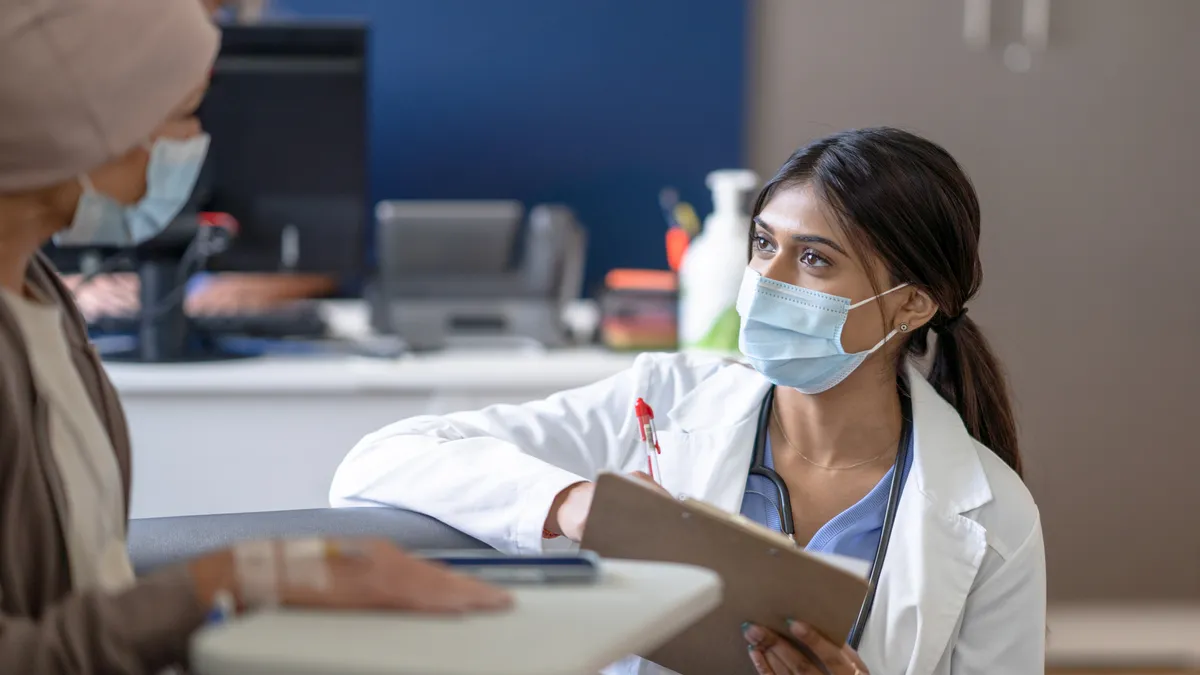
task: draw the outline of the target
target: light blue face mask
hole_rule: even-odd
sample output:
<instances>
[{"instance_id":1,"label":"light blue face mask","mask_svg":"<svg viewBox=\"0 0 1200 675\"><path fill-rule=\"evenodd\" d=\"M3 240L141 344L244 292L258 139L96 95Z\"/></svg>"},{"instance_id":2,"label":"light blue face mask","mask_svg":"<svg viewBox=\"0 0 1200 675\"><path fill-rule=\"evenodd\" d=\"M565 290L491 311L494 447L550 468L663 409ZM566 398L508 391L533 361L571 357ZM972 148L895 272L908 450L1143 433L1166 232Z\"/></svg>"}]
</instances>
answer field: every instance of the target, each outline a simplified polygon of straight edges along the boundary
<instances>
[{"instance_id":1,"label":"light blue face mask","mask_svg":"<svg viewBox=\"0 0 1200 675\"><path fill-rule=\"evenodd\" d=\"M844 380L869 356L880 348L898 332L895 328L873 347L865 351L851 354L846 353L840 340L849 311L906 286L902 284L880 294L853 304L850 299L827 294L769 279L747 267L738 295L737 310L741 318L739 345L741 351L755 369L776 385L792 388L806 394L817 394L829 390Z\"/></svg>"},{"instance_id":2,"label":"light blue face mask","mask_svg":"<svg viewBox=\"0 0 1200 675\"><path fill-rule=\"evenodd\" d=\"M55 244L66 247L83 247L98 246L120 248L131 248L151 239L166 229L186 204L196 183L209 147L210 137L205 133L185 140L158 138L149 149L150 157L147 168L147 186L145 196L134 205L126 206L96 190L86 175L79 178L83 190L70 227L54 236Z\"/></svg>"}]
</instances>

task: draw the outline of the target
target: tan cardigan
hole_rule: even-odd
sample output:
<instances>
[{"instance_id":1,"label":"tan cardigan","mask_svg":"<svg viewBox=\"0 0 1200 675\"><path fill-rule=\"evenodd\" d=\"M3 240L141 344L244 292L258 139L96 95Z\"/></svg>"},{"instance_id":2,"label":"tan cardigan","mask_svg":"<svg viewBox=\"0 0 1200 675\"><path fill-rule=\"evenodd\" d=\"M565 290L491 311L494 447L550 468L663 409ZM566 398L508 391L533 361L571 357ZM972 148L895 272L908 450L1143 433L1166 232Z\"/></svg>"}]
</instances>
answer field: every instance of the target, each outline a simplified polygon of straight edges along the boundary
<instances>
[{"instance_id":1,"label":"tan cardigan","mask_svg":"<svg viewBox=\"0 0 1200 675\"><path fill-rule=\"evenodd\" d=\"M59 518L66 504L61 480L49 446L48 404L36 393L21 331L4 302L0 304L0 560L0 673L31 675L149 675L185 661L189 637L203 622L207 610L197 602L186 569L176 567L143 579L132 588L116 595L73 592L66 547ZM86 334L86 328L68 293L46 258L38 256L29 267L27 282L63 308L64 329L74 362L110 436L122 477L127 515L130 483L130 441L121 405Z\"/></svg>"}]
</instances>

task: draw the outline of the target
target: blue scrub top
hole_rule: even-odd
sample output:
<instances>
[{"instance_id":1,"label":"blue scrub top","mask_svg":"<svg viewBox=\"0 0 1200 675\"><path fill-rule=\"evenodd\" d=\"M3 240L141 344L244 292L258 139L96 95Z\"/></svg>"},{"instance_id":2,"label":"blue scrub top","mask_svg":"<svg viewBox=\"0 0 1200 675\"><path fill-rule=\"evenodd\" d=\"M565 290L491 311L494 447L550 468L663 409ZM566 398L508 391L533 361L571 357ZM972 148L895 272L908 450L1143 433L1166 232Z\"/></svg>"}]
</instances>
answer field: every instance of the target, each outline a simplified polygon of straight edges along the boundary
<instances>
[{"instance_id":1,"label":"blue scrub top","mask_svg":"<svg viewBox=\"0 0 1200 675\"><path fill-rule=\"evenodd\" d=\"M881 539L891 482L895 469L894 465L873 489L858 502L836 516L819 529L805 548L813 552L838 554L872 562ZM775 531L782 531L777 505L778 493L773 483L764 476L749 475L741 510L742 515ZM902 469L901 484L902 490L912 464L913 452L911 443ZM774 470L772 449L769 436L765 444L764 465Z\"/></svg>"}]
</instances>

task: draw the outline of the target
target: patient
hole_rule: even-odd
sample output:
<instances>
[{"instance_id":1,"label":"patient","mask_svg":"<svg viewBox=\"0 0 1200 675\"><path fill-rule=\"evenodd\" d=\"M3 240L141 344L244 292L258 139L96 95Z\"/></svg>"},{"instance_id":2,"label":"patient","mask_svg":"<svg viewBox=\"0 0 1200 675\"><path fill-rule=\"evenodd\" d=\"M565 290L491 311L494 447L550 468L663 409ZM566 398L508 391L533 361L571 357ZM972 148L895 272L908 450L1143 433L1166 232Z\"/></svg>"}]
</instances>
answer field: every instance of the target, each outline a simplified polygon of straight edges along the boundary
<instances>
[{"instance_id":1,"label":"patient","mask_svg":"<svg viewBox=\"0 0 1200 675\"><path fill-rule=\"evenodd\" d=\"M224 273L204 275L201 283L194 284L185 301L185 313L194 316L204 316L260 313L279 308L300 300L330 296L337 291L337 280L326 275L304 274L241 274ZM85 281L80 275L66 275L64 279L83 315L90 322L102 317L129 317L140 313L139 280L134 273L119 272L100 275ZM203 0L203 4L210 14L222 13L227 19L241 23L258 21L269 9L267 0Z\"/></svg>"},{"instance_id":2,"label":"patient","mask_svg":"<svg viewBox=\"0 0 1200 675\"><path fill-rule=\"evenodd\" d=\"M329 608L361 608L451 612L504 607L511 601L507 593L418 560L381 541L264 541L239 544L140 579L135 578L126 549L131 466L129 434L117 395L90 345L77 307L41 250L52 237L65 237L76 243L131 247L161 232L185 204L207 150L207 138L193 114L202 97L220 36L197 0L7 0L0 4L0 201L0 495L0 674L149 675L187 660L190 637L206 622L249 608L279 604Z\"/></svg>"}]
</instances>

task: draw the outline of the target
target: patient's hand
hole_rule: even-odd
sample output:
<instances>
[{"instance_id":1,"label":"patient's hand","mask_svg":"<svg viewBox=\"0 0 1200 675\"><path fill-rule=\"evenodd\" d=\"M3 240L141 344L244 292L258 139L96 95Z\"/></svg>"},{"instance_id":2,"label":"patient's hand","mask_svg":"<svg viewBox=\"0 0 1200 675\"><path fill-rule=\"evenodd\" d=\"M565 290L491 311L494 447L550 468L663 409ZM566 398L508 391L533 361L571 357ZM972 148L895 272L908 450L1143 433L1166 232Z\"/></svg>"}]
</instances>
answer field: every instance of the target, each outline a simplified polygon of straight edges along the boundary
<instances>
[{"instance_id":1,"label":"patient's hand","mask_svg":"<svg viewBox=\"0 0 1200 675\"><path fill-rule=\"evenodd\" d=\"M432 613L457 613L470 611L503 609L511 605L512 599L506 591L454 572L445 567L407 554L388 541L363 541L360 555L339 556L329 560L329 585L321 589L287 588L282 599L287 605L339 609L401 610Z\"/></svg>"},{"instance_id":2,"label":"patient's hand","mask_svg":"<svg viewBox=\"0 0 1200 675\"><path fill-rule=\"evenodd\" d=\"M265 595L284 605L339 610L393 610L428 613L459 613L471 611L504 609L511 605L513 599L506 591L452 571L444 566L409 555L386 540L359 540L328 541L333 551L306 561L294 572L276 556L270 564L279 566L287 572L277 579L273 574L267 588L244 586L232 548L211 553L187 563L197 597L203 607L211 607L219 591L235 591L239 606L254 607L256 602L267 602ZM268 544L278 553L281 542L258 542Z\"/></svg>"},{"instance_id":3,"label":"patient's hand","mask_svg":"<svg viewBox=\"0 0 1200 675\"><path fill-rule=\"evenodd\" d=\"M595 483L591 482L576 483L565 489L556 497L546 521L545 529L551 533L563 535L575 542L581 542L594 495ZM645 481L664 493L670 494L660 486L645 472L632 472L629 476Z\"/></svg>"}]
</instances>

